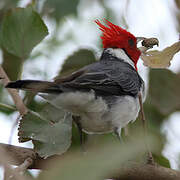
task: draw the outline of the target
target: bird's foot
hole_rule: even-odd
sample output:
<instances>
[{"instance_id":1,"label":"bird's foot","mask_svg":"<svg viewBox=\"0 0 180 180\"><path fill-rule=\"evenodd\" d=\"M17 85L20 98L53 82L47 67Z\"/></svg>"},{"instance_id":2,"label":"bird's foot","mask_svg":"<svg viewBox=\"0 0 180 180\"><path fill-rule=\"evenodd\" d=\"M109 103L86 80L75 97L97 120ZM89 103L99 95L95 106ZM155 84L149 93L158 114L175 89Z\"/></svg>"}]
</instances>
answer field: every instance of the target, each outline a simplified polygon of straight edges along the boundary
<instances>
[{"instance_id":1,"label":"bird's foot","mask_svg":"<svg viewBox=\"0 0 180 180\"><path fill-rule=\"evenodd\" d=\"M119 128L115 127L114 129L114 133L120 142L121 143L123 143L123 139L121 135L121 128Z\"/></svg>"},{"instance_id":2,"label":"bird's foot","mask_svg":"<svg viewBox=\"0 0 180 180\"><path fill-rule=\"evenodd\" d=\"M84 143L85 145L85 139L83 134L82 127L80 121L80 117L78 116L72 116L73 120L75 123L78 129L79 134L80 138L80 144L83 152L85 152Z\"/></svg>"}]
</instances>

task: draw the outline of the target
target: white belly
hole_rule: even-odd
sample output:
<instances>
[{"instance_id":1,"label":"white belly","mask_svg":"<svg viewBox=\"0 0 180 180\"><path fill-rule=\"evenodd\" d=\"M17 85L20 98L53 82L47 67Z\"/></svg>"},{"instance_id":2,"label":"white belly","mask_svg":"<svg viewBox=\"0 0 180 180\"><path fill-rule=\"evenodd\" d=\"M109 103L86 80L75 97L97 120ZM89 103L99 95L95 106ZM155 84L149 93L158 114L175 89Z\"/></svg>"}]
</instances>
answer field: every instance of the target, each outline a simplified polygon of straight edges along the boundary
<instances>
[{"instance_id":1,"label":"white belly","mask_svg":"<svg viewBox=\"0 0 180 180\"><path fill-rule=\"evenodd\" d=\"M81 122L82 127L84 132L91 134L95 133L99 134L104 133L111 132L116 128L120 129L126 126L130 121L134 121L137 117L140 109L139 104L138 98L134 98L130 96L126 96L118 97L119 99L109 108L105 101L100 97L96 98L95 97L94 93L93 91L89 93L83 92L85 93L79 92L75 92L61 93L63 94L57 96L51 103L56 106L61 107L72 113L74 115L80 116L81 118L80 122Z\"/></svg>"},{"instance_id":2,"label":"white belly","mask_svg":"<svg viewBox=\"0 0 180 180\"><path fill-rule=\"evenodd\" d=\"M103 114L93 113L89 113L84 116L81 116L81 124L85 132L90 134L97 133L99 134L104 133L111 132L115 130L115 128L118 128L119 130L124 127L131 121L135 121L138 115L140 107L139 105L138 98L134 99L134 98L130 96L126 96L124 97L119 97L118 101L109 109L105 112Z\"/></svg>"}]
</instances>

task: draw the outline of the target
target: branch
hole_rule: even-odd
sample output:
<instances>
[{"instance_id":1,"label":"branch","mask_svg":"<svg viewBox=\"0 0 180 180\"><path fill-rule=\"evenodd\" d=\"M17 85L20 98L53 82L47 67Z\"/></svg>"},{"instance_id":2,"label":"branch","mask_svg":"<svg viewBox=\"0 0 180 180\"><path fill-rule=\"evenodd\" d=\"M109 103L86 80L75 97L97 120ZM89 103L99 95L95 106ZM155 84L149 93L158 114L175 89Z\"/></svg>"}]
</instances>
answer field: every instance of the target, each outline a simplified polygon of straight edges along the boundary
<instances>
[{"instance_id":1,"label":"branch","mask_svg":"<svg viewBox=\"0 0 180 180\"><path fill-rule=\"evenodd\" d=\"M121 167L118 172L122 172L120 173L116 173L116 175L110 176L114 178L112 179L119 180L153 180L179 180L180 178L180 172L175 170L174 170L160 166L155 165L147 164L140 165L136 163L131 164L133 163L128 162L126 166ZM50 161L56 161L63 157L61 156L53 156L49 158L45 159L44 159L40 157L35 153L33 149L29 148L25 148L11 145L5 144L0 143L0 149L2 148L9 156L7 164L8 163L14 165L21 165L24 169L25 165L29 169L50 169L46 166L49 162ZM28 157L29 158L34 161L32 162L33 161L27 162ZM33 165L29 166L31 162L32 164Z\"/></svg>"},{"instance_id":2,"label":"branch","mask_svg":"<svg viewBox=\"0 0 180 180\"><path fill-rule=\"evenodd\" d=\"M34 161L31 164L28 168L29 169L47 169L43 166L50 160L58 158L56 157L58 156L53 156L49 158L45 159L41 158L34 150L30 148L26 148L12 145L0 143L0 149L2 148L6 153L9 157L7 161L9 161L6 163L13 165L20 166L27 163L27 159L29 159L29 158Z\"/></svg>"},{"instance_id":3,"label":"branch","mask_svg":"<svg viewBox=\"0 0 180 180\"><path fill-rule=\"evenodd\" d=\"M21 98L19 95L17 90L13 89L7 89L13 100L15 104L17 109L20 113L21 115L25 115L27 112L28 111ZM0 67L0 77L2 82L5 87L9 81L10 81L7 75L1 66Z\"/></svg>"},{"instance_id":4,"label":"branch","mask_svg":"<svg viewBox=\"0 0 180 180\"><path fill-rule=\"evenodd\" d=\"M17 180L25 180L25 178L24 177L19 174L21 173L16 173L9 163L8 163L11 158L12 157L9 157L4 148L0 147L0 153L1 157L0 160L0 165L3 165L4 169L4 179L8 180L12 179Z\"/></svg>"},{"instance_id":5,"label":"branch","mask_svg":"<svg viewBox=\"0 0 180 180\"><path fill-rule=\"evenodd\" d=\"M175 170L169 169L171 168L166 168L161 166L148 164L140 165L136 163L134 163L134 164L130 166L130 165L120 168L120 172L122 172L118 174L120 175L113 176L113 179L116 180L179 180L180 178L180 172Z\"/></svg>"}]
</instances>

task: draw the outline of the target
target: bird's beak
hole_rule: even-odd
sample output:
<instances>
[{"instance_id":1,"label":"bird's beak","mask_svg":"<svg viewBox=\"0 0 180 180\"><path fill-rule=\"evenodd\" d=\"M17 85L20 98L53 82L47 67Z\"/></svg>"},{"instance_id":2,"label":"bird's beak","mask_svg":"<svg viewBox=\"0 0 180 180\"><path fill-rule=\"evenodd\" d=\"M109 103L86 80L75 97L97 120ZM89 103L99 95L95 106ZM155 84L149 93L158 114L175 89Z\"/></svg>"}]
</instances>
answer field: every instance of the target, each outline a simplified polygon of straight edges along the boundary
<instances>
[{"instance_id":1,"label":"bird's beak","mask_svg":"<svg viewBox=\"0 0 180 180\"><path fill-rule=\"evenodd\" d=\"M147 38L143 37L136 37L137 41L138 44L141 40L142 41L146 39Z\"/></svg>"}]
</instances>

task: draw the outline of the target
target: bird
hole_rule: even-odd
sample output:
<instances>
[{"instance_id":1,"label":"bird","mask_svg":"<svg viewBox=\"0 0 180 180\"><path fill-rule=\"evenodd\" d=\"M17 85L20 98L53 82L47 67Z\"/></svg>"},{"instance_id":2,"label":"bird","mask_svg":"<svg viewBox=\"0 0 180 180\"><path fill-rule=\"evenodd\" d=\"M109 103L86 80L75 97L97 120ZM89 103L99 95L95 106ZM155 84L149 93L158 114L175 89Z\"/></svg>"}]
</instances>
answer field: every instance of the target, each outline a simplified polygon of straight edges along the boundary
<instances>
[{"instance_id":1,"label":"bird","mask_svg":"<svg viewBox=\"0 0 180 180\"><path fill-rule=\"evenodd\" d=\"M12 88L39 93L42 97L49 101L55 106L60 107L70 113L71 113L73 120L77 125L81 136L81 142L82 140L82 132L89 134L102 134L114 132L120 139L121 135L121 130L130 122L134 122L138 116L140 109L139 96L140 94L144 103L145 97L145 84L138 72L137 63L141 54L140 48L137 47L138 39L131 33L117 25L112 23L106 19L104 19L104 25L97 19L95 21L102 33L100 38L102 39L103 50L99 60L80 69L64 77L58 76L52 81L28 80L18 80L13 82L9 82L6 86L6 88Z\"/></svg>"}]
</instances>

